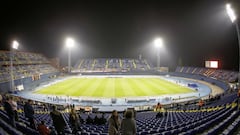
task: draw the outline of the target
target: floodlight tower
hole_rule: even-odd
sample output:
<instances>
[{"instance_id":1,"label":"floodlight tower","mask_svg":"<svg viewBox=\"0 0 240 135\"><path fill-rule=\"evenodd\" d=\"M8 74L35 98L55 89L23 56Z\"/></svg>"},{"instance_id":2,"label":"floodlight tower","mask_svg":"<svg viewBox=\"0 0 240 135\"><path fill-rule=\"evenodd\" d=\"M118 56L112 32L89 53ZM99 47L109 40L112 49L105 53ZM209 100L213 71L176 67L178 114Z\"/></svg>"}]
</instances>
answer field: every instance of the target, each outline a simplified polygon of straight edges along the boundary
<instances>
[{"instance_id":1,"label":"floodlight tower","mask_svg":"<svg viewBox=\"0 0 240 135\"><path fill-rule=\"evenodd\" d=\"M160 50L163 46L163 42L162 38L156 38L154 41L155 48L157 49L157 69L161 68L160 67Z\"/></svg>"},{"instance_id":2,"label":"floodlight tower","mask_svg":"<svg viewBox=\"0 0 240 135\"><path fill-rule=\"evenodd\" d=\"M13 70L13 65L14 51L18 49L19 45L18 41L14 40L12 43L10 50L10 56L11 54L10 59L10 72L11 80L10 91L12 91L12 93L15 89L14 81Z\"/></svg>"},{"instance_id":3,"label":"floodlight tower","mask_svg":"<svg viewBox=\"0 0 240 135\"><path fill-rule=\"evenodd\" d=\"M68 49L68 71L70 74L71 70L71 49L74 47L75 43L75 42L72 38L68 37L66 40L66 46Z\"/></svg>"},{"instance_id":4,"label":"floodlight tower","mask_svg":"<svg viewBox=\"0 0 240 135\"><path fill-rule=\"evenodd\" d=\"M235 24L237 34L239 49L239 61L238 65L239 63L238 78L238 88L240 88L240 36L238 23L239 19L238 19L236 14L230 3L227 3L226 6L226 10L229 17L232 23Z\"/></svg>"}]
</instances>

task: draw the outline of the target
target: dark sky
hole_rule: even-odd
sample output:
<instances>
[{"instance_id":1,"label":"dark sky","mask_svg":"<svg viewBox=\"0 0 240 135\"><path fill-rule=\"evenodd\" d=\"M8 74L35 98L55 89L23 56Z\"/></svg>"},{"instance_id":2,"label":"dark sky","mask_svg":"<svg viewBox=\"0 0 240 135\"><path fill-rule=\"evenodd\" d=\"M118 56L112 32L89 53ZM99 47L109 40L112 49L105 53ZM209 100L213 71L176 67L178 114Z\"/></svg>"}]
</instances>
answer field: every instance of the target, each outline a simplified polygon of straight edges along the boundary
<instances>
[{"instance_id":1,"label":"dark sky","mask_svg":"<svg viewBox=\"0 0 240 135\"><path fill-rule=\"evenodd\" d=\"M63 65L67 63L67 52L64 46L66 36L72 36L77 44L72 51L72 58L73 62L80 58L112 57L115 58L137 58L140 53L145 58L154 63L156 60L156 51L152 44L155 37L162 37L164 41L164 47L161 51L161 65L172 67L176 66L180 58L184 66L204 66L204 60L220 60L220 68L238 70L238 44L236 30L226 13L225 8L226 0L164 0L148 0L142 1L138 0L118 1L114 0L110 1L99 0L93 1L89 0L83 1L41 1L25 2L20 0L1 3L0 8L0 50L8 50L12 40L18 40L21 46L19 50L41 53L50 58L55 57L59 57ZM238 0L235 0L235 8L239 6Z\"/></svg>"}]
</instances>

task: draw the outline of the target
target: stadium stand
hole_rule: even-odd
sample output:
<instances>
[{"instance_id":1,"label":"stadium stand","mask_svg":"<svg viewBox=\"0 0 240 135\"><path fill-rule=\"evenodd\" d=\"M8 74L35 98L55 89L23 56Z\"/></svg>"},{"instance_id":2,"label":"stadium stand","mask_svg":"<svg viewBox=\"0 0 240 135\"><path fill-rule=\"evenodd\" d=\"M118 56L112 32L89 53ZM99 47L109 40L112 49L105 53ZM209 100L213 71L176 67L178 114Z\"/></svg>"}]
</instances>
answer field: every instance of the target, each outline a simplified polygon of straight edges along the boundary
<instances>
[{"instance_id":1,"label":"stadium stand","mask_svg":"<svg viewBox=\"0 0 240 135\"><path fill-rule=\"evenodd\" d=\"M196 104L188 104L184 103L185 110L177 105L172 108L162 107L168 109L160 111L162 114L160 118L156 118L157 112L152 111L142 112L137 112L135 118L137 126L137 135L153 135L179 134L183 135L192 134L212 134L210 135L220 134L229 135L234 133L238 133L238 126L240 122L239 112L236 101L237 101L236 92L222 95L220 99L213 102L205 101L206 103L209 102L209 104L204 106L203 108L199 110ZM7 122L8 121L8 117L3 109L0 109L0 123L1 127L0 132L10 134L15 134L38 135L39 133L34 129L30 128L29 123L23 112L22 113L24 99L18 99L19 120L16 124L18 126L15 128L11 127ZM102 115L99 113L79 112L81 119L81 125L78 134L95 135L108 135L108 124L99 124L94 122L94 118L96 117L100 118ZM40 123L40 121L44 120L47 126L54 129L51 118L49 114L51 104L47 104L47 110L43 109L43 103L35 102L34 106L36 123ZM69 119L69 113L67 107L58 107L61 108L64 119L67 124L65 128L65 134L71 135L72 130L71 125ZM91 118L93 123L86 123L88 116ZM105 113L104 118L108 119L111 113ZM120 114L120 118L122 119L124 115Z\"/></svg>"},{"instance_id":2,"label":"stadium stand","mask_svg":"<svg viewBox=\"0 0 240 135\"><path fill-rule=\"evenodd\" d=\"M208 68L192 67L177 67L175 71L175 72L180 73L192 74L205 76L206 77L215 79L228 82L235 82L237 80L238 74L236 71L232 71L217 69Z\"/></svg>"},{"instance_id":3,"label":"stadium stand","mask_svg":"<svg viewBox=\"0 0 240 135\"><path fill-rule=\"evenodd\" d=\"M50 77L55 75L60 71L51 65L51 64L47 59L47 58L40 54L24 52L11 52L14 54L12 54L8 51L0 51L0 89L2 92L6 92L10 90L10 86L9 82L11 82L11 58L9 57L12 57L13 67L13 71L12 73L15 86L22 85L27 88L29 86L34 83L36 83L40 81L45 80Z\"/></svg>"},{"instance_id":4,"label":"stadium stand","mask_svg":"<svg viewBox=\"0 0 240 135\"><path fill-rule=\"evenodd\" d=\"M238 78L238 72L234 71L223 70L219 69L213 69L197 67L177 67L175 71L176 72L169 73L170 75L175 76L181 77L190 78L198 80L202 80L218 86L226 91L229 90L229 83L236 82Z\"/></svg>"},{"instance_id":5,"label":"stadium stand","mask_svg":"<svg viewBox=\"0 0 240 135\"><path fill-rule=\"evenodd\" d=\"M147 71L153 69L153 66L147 62L148 61L144 59L142 60L136 59L132 59L110 58L99 58L95 59L82 59L78 60L74 67L73 72L125 72L137 70L142 71Z\"/></svg>"}]
</instances>

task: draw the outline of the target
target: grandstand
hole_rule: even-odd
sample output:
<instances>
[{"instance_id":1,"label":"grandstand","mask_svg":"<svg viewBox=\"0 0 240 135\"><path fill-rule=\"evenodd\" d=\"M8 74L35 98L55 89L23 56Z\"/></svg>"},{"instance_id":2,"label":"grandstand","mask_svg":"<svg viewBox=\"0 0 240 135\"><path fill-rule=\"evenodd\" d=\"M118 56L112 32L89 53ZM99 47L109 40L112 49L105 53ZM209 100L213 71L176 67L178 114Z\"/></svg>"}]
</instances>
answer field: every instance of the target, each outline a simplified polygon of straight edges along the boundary
<instances>
[{"instance_id":1,"label":"grandstand","mask_svg":"<svg viewBox=\"0 0 240 135\"><path fill-rule=\"evenodd\" d=\"M206 77L215 79L228 82L235 82L237 80L238 74L236 71L232 71L224 70L209 68L190 67L177 67L175 72L188 74L192 74L201 75Z\"/></svg>"},{"instance_id":2,"label":"grandstand","mask_svg":"<svg viewBox=\"0 0 240 135\"><path fill-rule=\"evenodd\" d=\"M152 64L149 64L146 59L141 60L139 59L131 59L113 58L98 58L94 59L80 59L75 65L73 70L71 71L76 72L120 72L139 71L145 71L152 70L153 68Z\"/></svg>"},{"instance_id":3,"label":"grandstand","mask_svg":"<svg viewBox=\"0 0 240 135\"><path fill-rule=\"evenodd\" d=\"M52 127L52 121L49 113L51 104L57 104L63 113L64 119L67 124L65 128L65 133L71 135L72 129L69 119L69 113L67 103L76 104L76 108L83 111L79 112L82 119L81 126L77 134L90 135L108 135L108 124L103 124L85 123L88 116L92 118L100 117L99 113L105 112L107 114L103 117L107 119L110 115L109 111L118 108L123 111L128 108L133 108L138 111L135 118L137 126L137 135L164 135L179 134L183 135L206 134L222 134L227 135L239 133L240 118L237 103L237 91L230 87L229 83L234 83L237 79L237 72L233 71L195 67L177 67L175 72L163 73L154 70L153 65L146 60L130 59L105 58L85 59L79 59L73 68L72 72L77 73L69 75L58 77L60 73L58 69L51 65L47 58L40 54L24 52L14 52L13 65L13 73L15 85L23 85L24 90L11 95L18 97L18 110L20 121L16 123L16 128L14 128L8 123L9 119L3 108L0 108L0 134L10 134L19 135L23 134L30 135L36 135L40 134L36 130L31 128L23 112L23 102L29 98L35 101L34 108L36 112L35 117L37 122L44 120L48 127ZM139 76L139 74L159 76L180 85L184 85L199 89L197 95L192 96L192 94L180 97L178 93L175 98L157 96L149 97L113 98L107 99L91 97L78 98L65 95L65 98L54 96L48 96L42 95L30 97L32 90L42 85L49 85L49 83L59 81L59 79L65 79L72 76L79 77L78 73L87 73L92 76L106 76L110 77L117 72L118 77L133 75L140 77L147 77L145 76ZM5 93L9 91L11 78L10 77L10 60L11 54L7 51L0 51L0 65L1 63L0 83L1 93ZM160 110L164 115L160 118L156 118L155 104L160 101L163 105L164 110ZM202 109L198 109L198 99L203 99L205 103ZM107 107L111 110L105 111L101 107ZM48 107L47 110L43 109L43 105ZM210 89L206 93L206 88ZM119 117L123 118L122 113ZM199 93L203 95L198 96Z\"/></svg>"},{"instance_id":4,"label":"grandstand","mask_svg":"<svg viewBox=\"0 0 240 135\"><path fill-rule=\"evenodd\" d=\"M47 58L40 54L34 53L22 52L18 52L0 51L0 88L2 92L4 92L11 91L9 85L10 87L11 77L10 64L11 62L9 57L14 56L12 60L13 64L13 80L17 90L17 85L22 85L27 89L33 88L35 84L39 83L40 81L44 81L50 77L51 77L59 73L58 69L57 69L51 65L51 64L47 59ZM11 53L15 53L12 56ZM28 87L31 86L33 87Z\"/></svg>"}]
</instances>

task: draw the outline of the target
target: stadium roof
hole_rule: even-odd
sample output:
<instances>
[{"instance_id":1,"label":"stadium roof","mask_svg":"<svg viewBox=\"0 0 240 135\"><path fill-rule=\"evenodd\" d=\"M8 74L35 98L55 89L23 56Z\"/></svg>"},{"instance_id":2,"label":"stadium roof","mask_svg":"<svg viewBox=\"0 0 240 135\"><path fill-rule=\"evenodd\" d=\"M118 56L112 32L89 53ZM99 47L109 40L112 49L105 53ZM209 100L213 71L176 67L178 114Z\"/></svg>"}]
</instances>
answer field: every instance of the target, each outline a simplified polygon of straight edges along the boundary
<instances>
[{"instance_id":1,"label":"stadium roof","mask_svg":"<svg viewBox=\"0 0 240 135\"><path fill-rule=\"evenodd\" d=\"M78 45L73 51L72 57L74 62L80 57L137 57L140 53L144 57L154 61L156 56L153 52L155 48L151 44L154 39L159 36L163 38L165 50L161 53L161 65L174 66L181 60L183 65L196 66L204 66L204 60L208 60L212 59L221 61L221 67L229 69L238 69L238 46L236 32L235 28L228 17L225 8L226 0L174 0L168 1L152 0L138 1L140 0L123 1L91 1L37 1L27 2L21 1L7 1L1 4L0 13L1 18L0 25L1 32L0 35L0 50L4 50L9 49L10 43L14 40L18 40L20 45L18 50L42 53L48 57L60 57L64 63L67 63L67 53L64 49L64 41L67 36L73 36ZM233 6L239 9L239 5L238 0L233 0Z\"/></svg>"}]
</instances>

